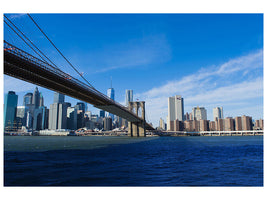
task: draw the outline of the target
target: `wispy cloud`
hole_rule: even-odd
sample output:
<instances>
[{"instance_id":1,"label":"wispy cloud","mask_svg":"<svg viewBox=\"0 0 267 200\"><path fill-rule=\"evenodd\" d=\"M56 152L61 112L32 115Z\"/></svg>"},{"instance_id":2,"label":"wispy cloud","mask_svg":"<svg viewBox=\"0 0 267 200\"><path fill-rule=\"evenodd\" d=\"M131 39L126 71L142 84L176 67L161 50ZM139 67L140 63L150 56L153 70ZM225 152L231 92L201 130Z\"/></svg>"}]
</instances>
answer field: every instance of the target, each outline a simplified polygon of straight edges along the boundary
<instances>
[{"instance_id":1,"label":"wispy cloud","mask_svg":"<svg viewBox=\"0 0 267 200\"><path fill-rule=\"evenodd\" d=\"M146 102L148 119L152 121L154 125L158 125L159 116L166 119L167 113L167 101L168 97L178 94L184 96L185 107L185 111L191 111L192 107L199 105L208 108L208 117L212 120L211 106L224 106L226 115L229 108L229 113L238 115L238 113L232 111L237 107L236 111L240 110L239 105L245 107L243 109L252 110L249 108L256 105L250 105L252 100L259 98L255 101L262 103L258 100L263 97L263 53L262 49L244 56L240 57L228 61L219 66L203 68L196 73L186 76L179 80L173 80L159 87L152 88L152 89L141 94L137 94L137 98L144 99ZM253 72L253 76L249 76L252 74Z\"/></svg>"},{"instance_id":2,"label":"wispy cloud","mask_svg":"<svg viewBox=\"0 0 267 200\"><path fill-rule=\"evenodd\" d=\"M112 70L127 68L139 67L143 67L149 64L163 62L171 58L171 52L170 47L167 40L164 35L158 35L154 36L145 37L140 39L134 39L123 44L118 44L117 46L107 47L103 52L102 62L100 62L102 66L101 69L95 71L94 73L101 73L106 72ZM97 56L101 58L101 54Z\"/></svg>"},{"instance_id":3,"label":"wispy cloud","mask_svg":"<svg viewBox=\"0 0 267 200\"><path fill-rule=\"evenodd\" d=\"M14 19L21 18L27 15L28 14L22 13L18 14L11 14L9 17L9 18Z\"/></svg>"}]
</instances>

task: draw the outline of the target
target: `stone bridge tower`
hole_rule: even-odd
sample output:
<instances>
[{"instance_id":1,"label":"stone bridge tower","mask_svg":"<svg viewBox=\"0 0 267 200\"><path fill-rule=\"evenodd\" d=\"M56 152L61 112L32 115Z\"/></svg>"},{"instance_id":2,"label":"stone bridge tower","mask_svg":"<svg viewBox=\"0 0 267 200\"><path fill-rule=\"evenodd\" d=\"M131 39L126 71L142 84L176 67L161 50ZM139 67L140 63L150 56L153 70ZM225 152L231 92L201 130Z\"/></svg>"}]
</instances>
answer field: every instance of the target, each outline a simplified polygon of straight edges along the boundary
<instances>
[{"instance_id":1,"label":"stone bridge tower","mask_svg":"<svg viewBox=\"0 0 267 200\"><path fill-rule=\"evenodd\" d=\"M146 131L145 124L146 126L145 115L145 101L138 101L136 102L129 102L129 107L128 107L130 111L131 111L142 118L142 121L140 122L128 122L128 135L132 137L145 137L146 135Z\"/></svg>"}]
</instances>

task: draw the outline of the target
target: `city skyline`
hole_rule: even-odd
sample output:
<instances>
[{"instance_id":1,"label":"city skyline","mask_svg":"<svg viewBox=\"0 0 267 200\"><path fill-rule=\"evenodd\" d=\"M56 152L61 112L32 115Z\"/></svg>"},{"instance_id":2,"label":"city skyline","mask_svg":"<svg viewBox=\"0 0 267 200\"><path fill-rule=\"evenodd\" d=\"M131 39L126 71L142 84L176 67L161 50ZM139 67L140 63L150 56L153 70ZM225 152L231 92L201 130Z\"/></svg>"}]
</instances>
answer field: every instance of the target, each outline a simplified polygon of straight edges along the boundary
<instances>
[{"instance_id":1,"label":"city skyline","mask_svg":"<svg viewBox=\"0 0 267 200\"><path fill-rule=\"evenodd\" d=\"M105 94L109 86L109 77L113 76L113 87L116 91L116 100L124 105L125 99L125 90L131 87L135 92L135 99L146 101L147 120L157 126L159 118L166 120L168 103L167 98L176 94L182 95L184 99L184 112L190 112L193 107L199 106L207 108L207 118L213 120L212 108L219 106L224 106L224 117L233 116L248 115L256 119L263 118L263 15L259 14L193 14L185 15L181 14L149 15L138 14L134 15L64 15L47 14L42 15L32 14L49 35L53 35L53 41L59 45L68 58L77 65L80 71L84 72L84 76L100 91ZM22 105L22 95L32 91L36 86L4 75L4 94L13 89L20 96L18 105ZM74 38L67 32L62 33L68 21L73 22L77 20L90 22L91 30L74 25L76 37ZM54 92L40 87L42 94L45 98L45 106L51 105L52 97ZM25 15L14 18L15 23L26 23L29 32L32 28ZM52 33L58 21L62 22L57 31ZM80 101L66 96L66 102ZM39 42L44 49L48 48L47 44ZM118 23L123 24L129 22L127 26L119 27ZM99 114L91 105L89 109ZM108 35L104 33L113 26ZM49 53L53 58L55 53ZM56 35L63 36L59 39ZM131 74L131 79L126 75ZM180 27L179 30L172 27ZM32 34L37 38L39 35ZM110 36L113 40L109 41ZM108 22L104 21L108 18ZM94 42L91 38L95 38ZM69 43L65 41L73 41Z\"/></svg>"},{"instance_id":2,"label":"city skyline","mask_svg":"<svg viewBox=\"0 0 267 200\"><path fill-rule=\"evenodd\" d=\"M77 119L79 110L83 112L85 119L89 112L89 120L92 116L96 116L96 119L101 118L101 111L98 113L93 113L92 111L87 111L85 107L85 102L81 102L77 101L73 106L71 103L63 101L65 95L55 92L54 93L54 101L49 107L43 106L44 99L41 92L36 87L33 93L28 93L23 96L23 106L17 104L18 96L15 91L9 91L5 96L5 102L8 103L4 105L6 111L6 106L12 105L14 104L17 110L16 113L15 121L17 121L16 117L20 117L20 124L24 119L26 124L33 123L33 130L43 130L47 128L51 130L61 129L65 129L76 130L72 127L76 127L79 120ZM155 128L160 128L164 130L173 130L175 123L183 122L186 123L195 121L209 123L213 123L221 120L223 121L219 123L233 123L226 120L235 120L236 118L247 117L251 119L251 126L252 128L252 123L259 127L259 121L265 120L262 118L254 118L250 116L242 115L233 116L229 117L223 117L223 107L217 107L213 108L213 120L207 120L207 110L203 107L193 107L191 113L184 113L182 121L179 118L179 114L180 115L183 109L183 99L181 95L176 95L168 98L169 104L168 112L171 111L173 116L170 121L167 116L166 124L162 118L159 119L159 124L154 125ZM33 114L30 114L36 120L29 120L32 122L28 122L28 116L27 121L24 115L29 115L28 110ZM16 102L8 101L6 99L10 94L16 97ZM42 122L37 122L36 119L39 114L43 115ZM24 104L25 101L28 101L30 95L32 102L26 106ZM60 113L66 117L65 122L59 116ZM103 120L106 118L110 117L109 114L102 116ZM71 117L76 119L75 126L73 119L66 119ZM45 117L43 116L47 116L47 120L49 119L49 121L45 122ZM65 123L64 125L59 125L59 129L57 124L61 123ZM126 90L126 97L128 92L133 90ZM53 115L58 120L53 120ZM113 125L117 127L115 120ZM66 113L62 114L64 109ZM5 117L6 112L4 112L4 119ZM170 110L171 106L174 109ZM6 127L6 120L4 120ZM35 128L39 125L39 128ZM75 116L72 114L76 113ZM36 97L38 101L35 100ZM189 118L186 117L187 114ZM210 124L211 128L213 126ZM30 125L25 125L28 127ZM166 128L161 128L164 126ZM42 97L42 100L39 98ZM48 111L49 113L49 117L48 116ZM35 98L31 97L35 96ZM182 125L178 125L182 127Z\"/></svg>"}]
</instances>

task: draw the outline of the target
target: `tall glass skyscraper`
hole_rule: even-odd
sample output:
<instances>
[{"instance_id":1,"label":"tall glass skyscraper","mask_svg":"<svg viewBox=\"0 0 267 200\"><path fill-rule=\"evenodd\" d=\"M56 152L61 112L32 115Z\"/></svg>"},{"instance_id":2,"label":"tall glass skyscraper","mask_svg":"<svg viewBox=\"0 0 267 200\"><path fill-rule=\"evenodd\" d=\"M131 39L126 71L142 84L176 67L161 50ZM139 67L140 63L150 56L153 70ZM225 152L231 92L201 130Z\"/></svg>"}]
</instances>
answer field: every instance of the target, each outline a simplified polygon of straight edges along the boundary
<instances>
[{"instance_id":1,"label":"tall glass skyscraper","mask_svg":"<svg viewBox=\"0 0 267 200\"><path fill-rule=\"evenodd\" d=\"M114 88L109 88L107 91L107 96L113 100L115 100L115 93Z\"/></svg>"},{"instance_id":2,"label":"tall glass skyscraper","mask_svg":"<svg viewBox=\"0 0 267 200\"><path fill-rule=\"evenodd\" d=\"M16 117L16 111L18 100L18 95L16 95L14 91L9 91L8 94L5 95L4 106L4 128L10 127L12 130L14 123L14 121Z\"/></svg>"},{"instance_id":3,"label":"tall glass skyscraper","mask_svg":"<svg viewBox=\"0 0 267 200\"><path fill-rule=\"evenodd\" d=\"M40 100L39 105L40 107L44 106L44 99L42 93L40 93Z\"/></svg>"},{"instance_id":4,"label":"tall glass skyscraper","mask_svg":"<svg viewBox=\"0 0 267 200\"><path fill-rule=\"evenodd\" d=\"M33 94L31 93L26 93L28 94L24 95L23 100L23 106L27 106L28 104L32 104L32 100Z\"/></svg>"},{"instance_id":5,"label":"tall glass skyscraper","mask_svg":"<svg viewBox=\"0 0 267 200\"><path fill-rule=\"evenodd\" d=\"M32 103L36 109L37 108L40 106L40 94L37 87L36 86L34 93L33 94Z\"/></svg>"},{"instance_id":6,"label":"tall glass skyscraper","mask_svg":"<svg viewBox=\"0 0 267 200\"><path fill-rule=\"evenodd\" d=\"M133 101L133 90L126 90L126 94L125 103L127 107L129 104L129 102Z\"/></svg>"},{"instance_id":7,"label":"tall glass skyscraper","mask_svg":"<svg viewBox=\"0 0 267 200\"><path fill-rule=\"evenodd\" d=\"M77 102L77 104L76 104L78 108L78 110L83 110L81 111L85 112L85 103L83 102Z\"/></svg>"},{"instance_id":8,"label":"tall glass skyscraper","mask_svg":"<svg viewBox=\"0 0 267 200\"><path fill-rule=\"evenodd\" d=\"M110 99L115 100L115 94L114 87L113 89L112 87L107 90L107 95ZM109 115L112 119L113 122L114 118L114 115L111 113L109 113L108 117Z\"/></svg>"},{"instance_id":9,"label":"tall glass skyscraper","mask_svg":"<svg viewBox=\"0 0 267 200\"><path fill-rule=\"evenodd\" d=\"M54 95L54 103L64 103L65 99L65 95L57 92L55 92Z\"/></svg>"}]
</instances>

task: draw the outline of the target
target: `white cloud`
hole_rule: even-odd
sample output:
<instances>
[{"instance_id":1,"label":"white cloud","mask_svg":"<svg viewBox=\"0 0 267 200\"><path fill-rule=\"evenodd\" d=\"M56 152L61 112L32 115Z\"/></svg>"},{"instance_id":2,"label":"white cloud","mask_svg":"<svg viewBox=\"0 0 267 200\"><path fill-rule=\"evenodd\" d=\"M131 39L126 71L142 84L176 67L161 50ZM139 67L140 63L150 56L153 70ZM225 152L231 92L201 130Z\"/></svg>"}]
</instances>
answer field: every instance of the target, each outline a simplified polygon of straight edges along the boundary
<instances>
[{"instance_id":1,"label":"white cloud","mask_svg":"<svg viewBox=\"0 0 267 200\"><path fill-rule=\"evenodd\" d=\"M222 65L221 66L217 72L218 74L225 75L235 72L240 71L245 71L246 69L251 70L257 68L259 68L263 66L263 50L258 50L258 51L245 56L240 57L236 59L233 59L227 62Z\"/></svg>"},{"instance_id":2,"label":"white cloud","mask_svg":"<svg viewBox=\"0 0 267 200\"><path fill-rule=\"evenodd\" d=\"M157 36L152 36L136 39L134 39L122 44L118 44L114 46L107 47L99 54L95 55L93 59L95 61L97 57L102 59L98 61L98 65L102 65L100 69L99 68L93 73L101 73L117 69L130 68L143 66L153 63L163 62L171 58L171 52L170 47L167 40L164 35L155 35Z\"/></svg>"},{"instance_id":3,"label":"white cloud","mask_svg":"<svg viewBox=\"0 0 267 200\"><path fill-rule=\"evenodd\" d=\"M137 98L144 99L146 102L147 118L156 126L158 126L158 121L160 117L166 120L168 104L168 97L176 95L182 95L184 99L185 108L190 109L185 112L190 112L192 107L199 105L207 108L208 109L212 109L211 105L218 106L226 106L230 113L234 113L238 115L237 111L241 110L240 106L244 106L243 111L248 112L247 114L252 114L252 107L256 107L251 102L263 97L263 75L260 71L254 78L245 77L258 68L263 68L263 50L259 50L255 52L238 58L232 59L225 63L217 67L216 66L205 68L203 68L196 73L188 76L186 76L179 80L173 80L159 87L152 88L152 89L140 94L136 94ZM262 115L263 110L255 109L254 115L258 116ZM262 103L262 101L257 100L256 103ZM212 115L207 117L212 119ZM233 109L237 107L239 109ZM260 112L259 114L255 112Z\"/></svg>"}]
</instances>

